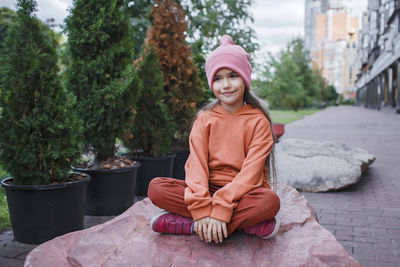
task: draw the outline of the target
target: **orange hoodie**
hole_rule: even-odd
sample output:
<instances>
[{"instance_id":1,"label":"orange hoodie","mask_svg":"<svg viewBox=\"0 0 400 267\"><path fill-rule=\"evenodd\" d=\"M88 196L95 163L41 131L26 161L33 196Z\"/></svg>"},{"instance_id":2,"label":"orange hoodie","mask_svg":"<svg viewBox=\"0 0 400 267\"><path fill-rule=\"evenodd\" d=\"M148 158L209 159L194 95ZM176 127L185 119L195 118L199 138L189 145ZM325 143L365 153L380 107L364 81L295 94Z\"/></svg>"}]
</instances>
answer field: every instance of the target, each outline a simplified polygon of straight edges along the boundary
<instances>
[{"instance_id":1,"label":"orange hoodie","mask_svg":"<svg viewBox=\"0 0 400 267\"><path fill-rule=\"evenodd\" d=\"M185 180L188 187L185 190L185 202L195 221L205 217L214 218L229 223L239 200L245 194L251 190L263 186L269 188L264 172L265 161L272 149L273 139L269 122L262 111L249 105L244 106L231 115L222 106L218 105L212 109L200 113L194 123L190 136L190 153L185 168L186 176ZM209 189L209 184L220 188L211 196Z\"/></svg>"}]
</instances>

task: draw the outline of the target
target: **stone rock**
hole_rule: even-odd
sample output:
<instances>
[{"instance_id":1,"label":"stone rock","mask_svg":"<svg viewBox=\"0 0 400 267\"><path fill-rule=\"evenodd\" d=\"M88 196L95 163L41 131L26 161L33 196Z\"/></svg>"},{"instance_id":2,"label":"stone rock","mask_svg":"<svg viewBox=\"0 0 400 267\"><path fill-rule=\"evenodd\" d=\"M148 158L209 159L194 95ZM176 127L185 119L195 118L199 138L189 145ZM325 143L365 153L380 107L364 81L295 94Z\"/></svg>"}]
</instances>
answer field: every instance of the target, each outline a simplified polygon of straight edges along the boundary
<instances>
[{"instance_id":1,"label":"stone rock","mask_svg":"<svg viewBox=\"0 0 400 267\"><path fill-rule=\"evenodd\" d=\"M318 224L315 214L305 197L292 187L279 184L277 192L281 199L281 209L278 215L281 221L281 226L277 236L270 240L263 240L253 236L240 233L234 233L221 244L208 244L200 240L198 236L166 235L155 233L151 230L150 223L151 217L161 211L154 206L148 198L138 202L121 215L103 224L87 229L71 233L58 237L39 246L26 257L25 266L55 266L59 267L68 266L250 266L362 266L357 261L350 257L342 245L338 243L331 233Z\"/></svg>"},{"instance_id":2,"label":"stone rock","mask_svg":"<svg viewBox=\"0 0 400 267\"><path fill-rule=\"evenodd\" d=\"M351 148L347 145L326 141L316 141L301 139L286 139L280 141L276 146L276 156L277 160L276 167L278 181L285 183L301 191L310 192L323 192L343 189L360 181L362 174L375 160L375 156L360 148Z\"/></svg>"}]
</instances>

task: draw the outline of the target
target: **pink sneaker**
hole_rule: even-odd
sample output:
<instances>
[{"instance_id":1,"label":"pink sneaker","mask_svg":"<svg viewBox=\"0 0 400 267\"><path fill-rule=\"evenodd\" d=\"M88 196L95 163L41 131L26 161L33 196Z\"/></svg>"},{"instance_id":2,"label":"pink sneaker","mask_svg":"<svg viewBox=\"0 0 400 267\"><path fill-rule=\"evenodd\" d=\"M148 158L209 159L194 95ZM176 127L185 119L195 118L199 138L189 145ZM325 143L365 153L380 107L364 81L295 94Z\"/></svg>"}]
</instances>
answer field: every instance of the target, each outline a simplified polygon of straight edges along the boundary
<instances>
[{"instance_id":1,"label":"pink sneaker","mask_svg":"<svg viewBox=\"0 0 400 267\"><path fill-rule=\"evenodd\" d=\"M253 226L248 227L241 229L244 233L256 235L258 237L264 239L269 239L275 236L278 232L280 224L280 221L278 217L276 217L273 219L264 221L260 223Z\"/></svg>"},{"instance_id":2,"label":"pink sneaker","mask_svg":"<svg viewBox=\"0 0 400 267\"><path fill-rule=\"evenodd\" d=\"M167 211L163 211L163 212L159 214L154 216L151 221L152 230L159 233L174 234L178 234L189 235L193 233L193 220L189 218L174 214Z\"/></svg>"}]
</instances>

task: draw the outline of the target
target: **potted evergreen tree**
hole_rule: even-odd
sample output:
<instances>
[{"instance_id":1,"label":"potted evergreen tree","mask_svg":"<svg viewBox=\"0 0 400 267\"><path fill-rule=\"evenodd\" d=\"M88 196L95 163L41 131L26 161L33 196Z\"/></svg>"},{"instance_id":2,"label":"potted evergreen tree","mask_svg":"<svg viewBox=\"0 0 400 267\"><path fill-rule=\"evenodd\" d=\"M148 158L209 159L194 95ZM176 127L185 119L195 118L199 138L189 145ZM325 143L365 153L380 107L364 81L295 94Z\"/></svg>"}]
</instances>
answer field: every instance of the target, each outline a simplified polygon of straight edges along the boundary
<instances>
[{"instance_id":1,"label":"potted evergreen tree","mask_svg":"<svg viewBox=\"0 0 400 267\"><path fill-rule=\"evenodd\" d=\"M187 27L186 15L181 5L171 0L157 0L151 11L151 15L153 19L151 28L149 29L147 43L154 46L155 51L159 58L161 70L163 74L165 97L165 102L169 109L173 120L177 128L174 135L173 150L177 154L174 165L173 177L181 179L185 178L184 168L189 152L189 136L192 122L198 109L198 104L203 102L204 92L204 85L199 78L199 72L192 59L191 47L186 44L185 39L185 34Z\"/></svg>"},{"instance_id":2,"label":"potted evergreen tree","mask_svg":"<svg viewBox=\"0 0 400 267\"><path fill-rule=\"evenodd\" d=\"M76 0L69 16L66 20L66 28L68 35L68 64L66 72L66 87L77 96L77 104L76 108L83 123L86 148L86 153L94 155L93 161L74 169L91 174L92 180L88 187L88 200L86 214L93 215L116 215L121 213L131 206L134 202L136 175L139 164L120 157L115 156L117 139L123 136L128 125L132 123L136 102L141 92L141 83L132 65L133 58L132 47L132 34L126 11L125 0Z\"/></svg>"},{"instance_id":3,"label":"potted evergreen tree","mask_svg":"<svg viewBox=\"0 0 400 267\"><path fill-rule=\"evenodd\" d=\"M137 196L147 196L148 185L153 178L158 177L172 177L173 165L175 154L170 153L175 127L167 106L163 101L165 93L163 87L163 80L159 60L152 46L144 46L143 55L134 63L137 72L143 84L143 92L138 102L135 116L130 133L125 136L124 145L130 149L131 153L128 157L142 163L138 175L136 193Z\"/></svg>"},{"instance_id":4,"label":"potted evergreen tree","mask_svg":"<svg viewBox=\"0 0 400 267\"><path fill-rule=\"evenodd\" d=\"M36 9L36 2L32 0L18 0L16 21L10 28L9 33L1 52L0 111L0 159L3 166L12 177L1 180L1 185L5 188L13 231L15 240L26 243L41 243L62 234L83 228L86 187L89 180L89 175L70 174L70 165L80 154L79 138L80 132L80 126L79 121L71 106L73 99L67 95L60 82L58 75L57 58L54 42L45 36L39 21L33 14Z\"/></svg>"}]
</instances>

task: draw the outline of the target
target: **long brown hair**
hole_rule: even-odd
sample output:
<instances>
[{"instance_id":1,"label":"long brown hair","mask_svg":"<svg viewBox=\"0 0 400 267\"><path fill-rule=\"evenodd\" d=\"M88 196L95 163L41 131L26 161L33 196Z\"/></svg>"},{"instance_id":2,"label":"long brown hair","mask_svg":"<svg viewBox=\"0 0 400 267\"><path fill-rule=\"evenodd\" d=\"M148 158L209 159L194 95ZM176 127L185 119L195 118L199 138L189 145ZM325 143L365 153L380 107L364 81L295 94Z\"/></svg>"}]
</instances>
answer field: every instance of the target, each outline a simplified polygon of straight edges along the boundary
<instances>
[{"instance_id":1,"label":"long brown hair","mask_svg":"<svg viewBox=\"0 0 400 267\"><path fill-rule=\"evenodd\" d=\"M266 178L268 182L271 186L274 191L276 191L277 185L277 178L275 164L275 146L276 138L272 126L272 120L268 110L265 102L252 92L246 88L244 94L244 100L246 104L250 104L252 107L260 109L264 114L268 120L270 124L271 134L272 132L274 143L271 152L266 159L265 166L266 170L265 171ZM210 103L205 106L198 111L193 122L201 112L212 109L220 103L220 99L213 99Z\"/></svg>"}]
</instances>

